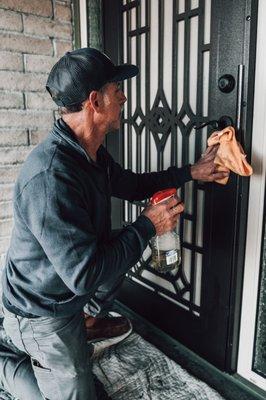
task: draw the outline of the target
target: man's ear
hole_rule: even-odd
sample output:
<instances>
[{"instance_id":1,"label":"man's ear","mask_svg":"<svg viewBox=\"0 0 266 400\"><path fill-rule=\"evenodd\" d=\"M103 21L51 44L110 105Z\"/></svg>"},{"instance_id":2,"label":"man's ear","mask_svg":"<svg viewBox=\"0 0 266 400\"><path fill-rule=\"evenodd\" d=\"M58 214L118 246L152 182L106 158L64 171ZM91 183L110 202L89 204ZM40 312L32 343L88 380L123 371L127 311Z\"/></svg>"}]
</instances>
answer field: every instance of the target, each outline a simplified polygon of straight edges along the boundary
<instances>
[{"instance_id":1,"label":"man's ear","mask_svg":"<svg viewBox=\"0 0 266 400\"><path fill-rule=\"evenodd\" d=\"M99 110L100 105L100 101L99 97L100 93L97 91L92 91L90 94L88 99L91 107L96 111L98 112Z\"/></svg>"}]
</instances>

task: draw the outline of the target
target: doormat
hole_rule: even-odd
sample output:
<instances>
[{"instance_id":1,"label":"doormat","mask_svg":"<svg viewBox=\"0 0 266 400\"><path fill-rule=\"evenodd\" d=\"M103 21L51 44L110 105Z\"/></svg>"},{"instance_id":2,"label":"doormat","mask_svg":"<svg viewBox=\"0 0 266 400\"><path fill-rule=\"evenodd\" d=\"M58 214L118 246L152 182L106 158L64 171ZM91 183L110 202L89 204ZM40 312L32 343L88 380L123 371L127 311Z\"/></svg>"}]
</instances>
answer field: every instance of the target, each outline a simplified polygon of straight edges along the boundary
<instances>
[{"instance_id":1,"label":"doormat","mask_svg":"<svg viewBox=\"0 0 266 400\"><path fill-rule=\"evenodd\" d=\"M93 372L103 384L106 391L113 400L135 400L139 399L146 400L226 400L221 395L205 383L197 379L151 344L134 332L128 338L115 346L109 348L102 353L94 357Z\"/></svg>"},{"instance_id":2,"label":"doormat","mask_svg":"<svg viewBox=\"0 0 266 400\"><path fill-rule=\"evenodd\" d=\"M136 333L132 333L127 339L117 344L94 356L93 361L93 372L100 381L96 385L98 400L104 400L108 397L103 393L102 385L108 395L113 400L136 400L140 399L145 400L221 400L225 399L213 389L203 382L193 376L175 362L170 359L159 350ZM2 326L2 318L0 318L0 342L7 344L12 348L10 340L6 335ZM8 393L0 386L0 400L17 400Z\"/></svg>"}]
</instances>

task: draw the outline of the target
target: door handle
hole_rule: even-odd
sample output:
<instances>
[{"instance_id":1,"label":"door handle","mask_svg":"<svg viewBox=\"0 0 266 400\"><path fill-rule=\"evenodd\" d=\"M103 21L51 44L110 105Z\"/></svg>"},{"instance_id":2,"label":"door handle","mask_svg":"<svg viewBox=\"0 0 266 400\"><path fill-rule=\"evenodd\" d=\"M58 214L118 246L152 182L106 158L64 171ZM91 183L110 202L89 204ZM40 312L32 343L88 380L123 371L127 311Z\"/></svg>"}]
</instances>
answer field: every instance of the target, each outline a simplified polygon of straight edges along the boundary
<instances>
[{"instance_id":1,"label":"door handle","mask_svg":"<svg viewBox=\"0 0 266 400\"><path fill-rule=\"evenodd\" d=\"M244 77L244 64L239 64L238 67L237 87L237 94L236 113L236 131L239 135L240 136L240 140L243 141L241 129L242 125L242 113L243 99L244 87L243 89Z\"/></svg>"},{"instance_id":2,"label":"door handle","mask_svg":"<svg viewBox=\"0 0 266 400\"><path fill-rule=\"evenodd\" d=\"M194 126L195 131L196 130L199 130L207 126L211 126L214 129L218 130L222 130L228 126L233 126L233 119L229 116L223 115L225 116L221 116L218 120L214 120L208 121L199 126Z\"/></svg>"},{"instance_id":3,"label":"door handle","mask_svg":"<svg viewBox=\"0 0 266 400\"><path fill-rule=\"evenodd\" d=\"M244 89L243 91L244 75L244 67L243 63L238 65L237 84L236 118L236 122L235 129L239 136L242 136L241 128L242 122L243 95ZM194 126L194 130L199 130L207 126L211 126L214 129L218 130L222 130L228 126L234 126L233 119L229 116L225 115L216 120L211 120L204 123L198 126ZM231 77L231 75L224 75L220 79L227 77ZM219 87L221 91L227 92L223 90ZM230 86L234 87L234 84ZM242 141L244 139L241 137Z\"/></svg>"}]
</instances>

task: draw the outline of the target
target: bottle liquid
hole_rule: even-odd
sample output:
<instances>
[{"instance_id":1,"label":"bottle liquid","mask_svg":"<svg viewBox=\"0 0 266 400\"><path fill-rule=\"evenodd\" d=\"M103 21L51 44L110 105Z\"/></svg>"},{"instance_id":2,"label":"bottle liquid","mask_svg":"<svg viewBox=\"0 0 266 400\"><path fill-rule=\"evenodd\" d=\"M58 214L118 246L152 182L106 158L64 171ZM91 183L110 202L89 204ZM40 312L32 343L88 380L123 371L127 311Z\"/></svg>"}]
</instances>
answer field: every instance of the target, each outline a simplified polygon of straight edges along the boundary
<instances>
[{"instance_id":1,"label":"bottle liquid","mask_svg":"<svg viewBox=\"0 0 266 400\"><path fill-rule=\"evenodd\" d=\"M178 269L181 262L181 253L180 238L178 232L178 226L173 230L165 233L165 234L158 236L154 236L151 240L151 247L152 251L151 266L159 272L164 273L174 270ZM152 196L151 201L152 204L157 204L165 202L172 197L176 197L177 193L175 188L171 188L157 192Z\"/></svg>"}]
</instances>

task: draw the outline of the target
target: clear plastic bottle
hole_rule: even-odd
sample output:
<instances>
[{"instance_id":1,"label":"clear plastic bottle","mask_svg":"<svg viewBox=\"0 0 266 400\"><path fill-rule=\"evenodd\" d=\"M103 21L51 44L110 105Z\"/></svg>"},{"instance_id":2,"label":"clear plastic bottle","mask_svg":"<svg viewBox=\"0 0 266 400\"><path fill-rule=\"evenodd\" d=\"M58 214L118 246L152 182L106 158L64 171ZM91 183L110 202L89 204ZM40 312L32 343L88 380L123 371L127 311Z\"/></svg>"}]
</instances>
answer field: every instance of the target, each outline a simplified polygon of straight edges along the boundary
<instances>
[{"instance_id":1,"label":"clear plastic bottle","mask_svg":"<svg viewBox=\"0 0 266 400\"><path fill-rule=\"evenodd\" d=\"M154 236L151 240L152 257L151 262L152 267L159 272L164 273L169 272L167 271L177 270L181 262L181 250L180 239L178 231L178 223L175 229L164 234L159 236ZM152 204L157 204L162 203L166 201L172 197L176 197L176 188L171 188L173 189L168 189L157 192L152 196L151 201Z\"/></svg>"}]
</instances>

